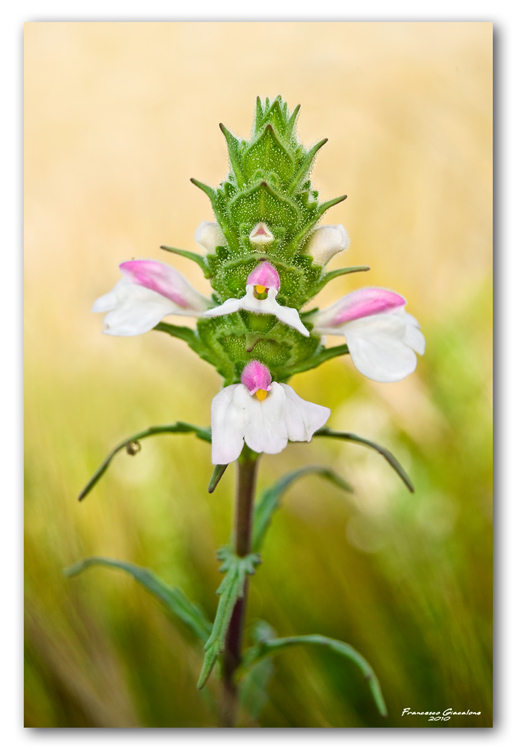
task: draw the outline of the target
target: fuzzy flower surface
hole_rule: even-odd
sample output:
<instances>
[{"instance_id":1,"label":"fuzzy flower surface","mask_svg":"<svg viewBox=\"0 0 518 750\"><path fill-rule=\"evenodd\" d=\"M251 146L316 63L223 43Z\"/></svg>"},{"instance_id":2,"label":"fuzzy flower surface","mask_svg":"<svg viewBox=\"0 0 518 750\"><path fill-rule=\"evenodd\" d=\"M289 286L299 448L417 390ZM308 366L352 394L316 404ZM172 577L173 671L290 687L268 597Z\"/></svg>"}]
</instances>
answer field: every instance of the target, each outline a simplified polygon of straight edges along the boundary
<instances>
[{"instance_id":1,"label":"fuzzy flower surface","mask_svg":"<svg viewBox=\"0 0 518 750\"><path fill-rule=\"evenodd\" d=\"M227 464L237 459L241 453L244 443L255 452L273 454L281 452L289 441L310 441L314 433L326 423L330 415L330 409L301 399L291 387L286 384L273 382L268 367L254 359L246 365L241 376L241 383L228 386L218 393L213 400L211 412L212 434L212 464Z\"/></svg>"},{"instance_id":2,"label":"fuzzy flower surface","mask_svg":"<svg viewBox=\"0 0 518 750\"><path fill-rule=\"evenodd\" d=\"M153 329L166 315L175 315L195 317L201 317L210 304L210 300L198 293L178 271L164 263L152 260L133 260L122 263L119 267L123 277L111 291L96 300L92 308L93 312L107 312L104 321L106 334L118 336L133 336L145 333Z\"/></svg>"},{"instance_id":3,"label":"fuzzy flower surface","mask_svg":"<svg viewBox=\"0 0 518 750\"><path fill-rule=\"evenodd\" d=\"M231 314L243 310L261 314L271 314L275 316L282 322L295 329L304 336L310 336L309 332L302 322L296 309L280 305L276 300L280 287L280 277L273 265L267 261L263 261L248 275L245 296L239 299L232 298L227 300L221 305L205 312L204 317L216 317Z\"/></svg>"},{"instance_id":4,"label":"fuzzy flower surface","mask_svg":"<svg viewBox=\"0 0 518 750\"><path fill-rule=\"evenodd\" d=\"M392 291L380 288L371 287L358 290L344 296L330 307L315 314L313 318L314 331L319 334L345 335L352 360L356 368L365 376L379 382L395 382L403 379L416 369L417 361L416 353L423 355L425 350L425 340L416 319L404 310L407 301L400 295Z\"/></svg>"}]
</instances>

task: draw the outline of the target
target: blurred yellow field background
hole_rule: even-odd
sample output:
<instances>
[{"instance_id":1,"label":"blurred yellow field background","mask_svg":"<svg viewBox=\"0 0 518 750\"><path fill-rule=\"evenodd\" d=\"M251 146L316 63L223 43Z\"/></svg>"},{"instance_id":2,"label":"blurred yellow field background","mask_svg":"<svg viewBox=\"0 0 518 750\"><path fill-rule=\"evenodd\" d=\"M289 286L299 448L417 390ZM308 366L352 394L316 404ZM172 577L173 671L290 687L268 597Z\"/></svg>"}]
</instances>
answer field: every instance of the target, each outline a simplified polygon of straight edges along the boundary
<instances>
[{"instance_id":1,"label":"blurred yellow field background","mask_svg":"<svg viewBox=\"0 0 518 750\"><path fill-rule=\"evenodd\" d=\"M216 185L227 172L226 151L218 122L245 138L250 133L255 97L281 94L291 107L302 104L298 133L306 146L328 136L312 177L324 200L346 192L349 199L326 214L325 223L344 223L352 239L350 250L331 265L371 265L371 273L333 280L318 300L320 307L365 284L393 288L405 296L427 339L427 351L414 374L401 383L384 385L365 380L344 358L293 379L301 397L332 408L329 426L367 436L392 450L415 480L416 494L411 496L381 457L356 445L314 440L262 460L260 486L307 462L329 464L356 487L351 498L311 477L289 491L265 545L264 561L252 583L250 619L268 619L280 636L316 632L350 642L368 658L379 676L389 709L388 720L379 719L355 667L317 650L298 648L279 655L260 725L282 727L491 726L491 624L492 30L489 23L199 23L30 23L25 26L25 57L26 689L26 725L37 727L216 726L217 683L214 679L201 694L195 687L202 660L201 648L153 599L121 573L95 569L68 580L62 569L87 555L105 555L150 567L214 614L220 576L214 553L230 536L234 469L229 469L213 497L205 491L211 471L209 447L190 436L151 437L135 459L123 454L82 505L76 495L110 449L121 439L150 425L182 420L206 426L220 378L185 346L159 332L128 339L102 336L102 316L90 314L91 303L119 280L118 263L136 256L172 261L202 293L209 289L198 268L159 251L162 243L196 251L193 234L200 221L213 218L207 198L188 181L191 176ZM402 709L482 711L432 726L424 717L401 717Z\"/></svg>"}]
</instances>

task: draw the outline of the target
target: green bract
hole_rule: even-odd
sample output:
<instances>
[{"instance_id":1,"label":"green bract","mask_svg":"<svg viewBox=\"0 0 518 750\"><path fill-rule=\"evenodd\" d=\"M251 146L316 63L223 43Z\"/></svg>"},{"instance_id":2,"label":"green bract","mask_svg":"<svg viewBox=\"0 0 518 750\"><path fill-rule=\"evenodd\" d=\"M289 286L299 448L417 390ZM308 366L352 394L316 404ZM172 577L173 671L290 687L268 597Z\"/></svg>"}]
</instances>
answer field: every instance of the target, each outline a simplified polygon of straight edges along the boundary
<instances>
[{"instance_id":1,"label":"green bract","mask_svg":"<svg viewBox=\"0 0 518 750\"><path fill-rule=\"evenodd\" d=\"M306 150L298 141L295 130L299 106L290 113L286 104L279 95L274 101L257 99L255 119L250 140L237 139L224 125L220 126L228 144L230 172L217 188L212 188L196 180L192 180L209 198L217 221L227 242L205 257L195 256L214 289L214 300L218 305L230 298L239 298L245 295L247 277L261 261L267 260L276 268L281 280L278 303L299 310L337 273L328 274L303 251L307 240L326 210L344 200L345 195L320 204L317 190L313 189L309 177L315 156L327 139ZM275 381L286 381L292 373L310 369L321 361L322 345L319 336L305 337L273 316L241 311L226 316L198 320L196 351L215 366L228 384L238 382L244 366L251 360L259 360L268 367ZM260 245L250 242L250 234L261 221L273 236L271 243ZM304 319L305 326L311 331L311 324ZM340 347L340 354L345 353L346 347Z\"/></svg>"}]
</instances>

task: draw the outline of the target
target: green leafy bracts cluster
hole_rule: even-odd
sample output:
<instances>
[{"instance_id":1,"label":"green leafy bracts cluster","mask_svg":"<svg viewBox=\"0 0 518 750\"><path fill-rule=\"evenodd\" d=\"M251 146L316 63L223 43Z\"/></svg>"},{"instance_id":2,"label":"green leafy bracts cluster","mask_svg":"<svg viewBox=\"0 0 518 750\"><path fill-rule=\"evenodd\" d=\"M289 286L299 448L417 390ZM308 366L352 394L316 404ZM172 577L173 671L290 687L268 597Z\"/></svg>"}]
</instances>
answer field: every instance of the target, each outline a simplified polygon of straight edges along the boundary
<instances>
[{"instance_id":1,"label":"green leafy bracts cluster","mask_svg":"<svg viewBox=\"0 0 518 750\"><path fill-rule=\"evenodd\" d=\"M268 260L279 273L281 284L277 300L280 304L300 310L337 272L328 274L303 251L308 238L327 209L344 200L345 195L320 204L317 191L312 188L309 176L316 154L327 138L307 150L298 142L295 129L299 106L290 113L285 102L279 97L272 101L257 99L255 119L250 141L238 139L224 125L220 126L228 145L230 171L227 178L215 189L193 179L193 183L205 192L210 199L216 219L227 242L205 257L183 252L199 264L213 287L215 303L220 304L230 298L239 298L245 295L247 277L261 261ZM196 352L215 366L227 383L238 382L243 368L252 359L260 360L268 367L275 380L285 380L293 373L316 366L322 347L319 336L305 337L273 316L241 311L221 318L201 319L198 323ZM270 243L259 246L251 242L250 235L259 222L264 223L273 237ZM305 324L310 331L312 325L304 319Z\"/></svg>"}]
</instances>

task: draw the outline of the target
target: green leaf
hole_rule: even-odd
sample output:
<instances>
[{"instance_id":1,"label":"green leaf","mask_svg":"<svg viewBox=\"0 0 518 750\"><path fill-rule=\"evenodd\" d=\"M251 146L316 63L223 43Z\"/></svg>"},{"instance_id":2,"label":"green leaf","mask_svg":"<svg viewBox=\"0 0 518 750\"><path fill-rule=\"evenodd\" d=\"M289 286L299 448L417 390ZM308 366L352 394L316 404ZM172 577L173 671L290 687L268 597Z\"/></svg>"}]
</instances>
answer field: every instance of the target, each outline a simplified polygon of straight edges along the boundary
<instances>
[{"instance_id":1,"label":"green leaf","mask_svg":"<svg viewBox=\"0 0 518 750\"><path fill-rule=\"evenodd\" d=\"M294 109L288 121L286 131L286 137L291 138L293 134L295 127L296 122L301 106L299 103Z\"/></svg>"},{"instance_id":2,"label":"green leaf","mask_svg":"<svg viewBox=\"0 0 518 750\"><path fill-rule=\"evenodd\" d=\"M315 295L321 291L330 281L340 276L358 272L365 272L370 270L370 267L366 266L358 266L354 267L349 267L337 269L329 272L325 274L323 278L320 282L315 288L314 293Z\"/></svg>"},{"instance_id":3,"label":"green leaf","mask_svg":"<svg viewBox=\"0 0 518 750\"><path fill-rule=\"evenodd\" d=\"M351 441L371 448L376 451L385 458L390 465L396 472L412 494L415 490L413 484L405 471L395 457L388 450L377 444L371 441L351 433L345 432L336 432L326 427L315 431L314 436L321 436L341 439Z\"/></svg>"},{"instance_id":4,"label":"green leaf","mask_svg":"<svg viewBox=\"0 0 518 750\"><path fill-rule=\"evenodd\" d=\"M298 169L288 189L288 193L291 194L295 191L299 184L306 176L312 164L312 162L318 151L328 142L328 138L324 138L311 148L306 154L301 161Z\"/></svg>"},{"instance_id":5,"label":"green leaf","mask_svg":"<svg viewBox=\"0 0 518 750\"><path fill-rule=\"evenodd\" d=\"M253 553L243 557L239 557L227 546L218 551L218 557L223 563L219 571L227 573L217 592L220 597L219 603L211 635L205 645L205 658L197 687L202 690L211 673L217 658L224 649L226 635L236 601L244 596L244 587L247 575L255 574L255 567L260 561L259 556Z\"/></svg>"},{"instance_id":6,"label":"green leaf","mask_svg":"<svg viewBox=\"0 0 518 750\"><path fill-rule=\"evenodd\" d=\"M213 473L209 482L208 491L210 494L213 493L219 483L219 482L227 468L228 464L224 465L216 465L213 471Z\"/></svg>"},{"instance_id":7,"label":"green leaf","mask_svg":"<svg viewBox=\"0 0 518 750\"><path fill-rule=\"evenodd\" d=\"M276 482L276 484L266 490L262 495L254 510L252 541L252 549L256 552L260 551L274 512L280 505L280 498L293 482L309 474L316 474L321 476L345 491L352 492L352 487L328 467L310 466L289 473Z\"/></svg>"},{"instance_id":8,"label":"green leaf","mask_svg":"<svg viewBox=\"0 0 518 750\"><path fill-rule=\"evenodd\" d=\"M352 646L343 642L320 635L304 635L271 640L252 647L245 652L239 672L243 672L248 668L259 661L284 648L294 646L307 644L325 646L334 652L353 661L360 669L367 682L375 703L381 716L387 717L387 710L379 682L372 668L362 655L357 652Z\"/></svg>"},{"instance_id":9,"label":"green leaf","mask_svg":"<svg viewBox=\"0 0 518 750\"><path fill-rule=\"evenodd\" d=\"M230 163L235 175L237 184L241 188L245 182L245 176L243 172L240 153L240 145L241 141L234 136L221 122L219 126L226 140L229 156Z\"/></svg>"},{"instance_id":10,"label":"green leaf","mask_svg":"<svg viewBox=\"0 0 518 750\"><path fill-rule=\"evenodd\" d=\"M164 332L176 338L178 338L186 342L193 351L200 354L203 348L202 344L197 335L196 331L188 327L173 325L162 321L155 326L153 330Z\"/></svg>"},{"instance_id":11,"label":"green leaf","mask_svg":"<svg viewBox=\"0 0 518 750\"><path fill-rule=\"evenodd\" d=\"M162 250L179 255L193 261L199 265L203 272L205 277L209 278L210 274L205 257L202 255L189 251L168 246L159 246Z\"/></svg>"},{"instance_id":12,"label":"green leaf","mask_svg":"<svg viewBox=\"0 0 518 750\"><path fill-rule=\"evenodd\" d=\"M203 641L211 634L211 624L200 608L191 602L179 588L172 588L155 575L152 571L133 564L102 557L91 557L83 560L76 564L71 566L64 571L67 576L74 576L93 566L104 566L122 570L128 573L139 583L164 603L169 610L175 615L199 638Z\"/></svg>"},{"instance_id":13,"label":"green leaf","mask_svg":"<svg viewBox=\"0 0 518 750\"><path fill-rule=\"evenodd\" d=\"M116 446L110 453L83 489L78 498L80 501L85 498L105 473L115 455L125 447L127 452L133 455L137 452L134 445L139 446L139 441L152 435L172 433L193 433L200 439L210 443L211 441L211 433L210 428L201 428L181 421L171 425L153 426L128 438Z\"/></svg>"},{"instance_id":14,"label":"green leaf","mask_svg":"<svg viewBox=\"0 0 518 750\"><path fill-rule=\"evenodd\" d=\"M316 355L291 366L285 370L279 368L276 372L276 379L285 383L291 376L317 367L329 360L336 357L349 354L349 350L347 344L337 346L328 348L323 347L317 351Z\"/></svg>"},{"instance_id":15,"label":"green leaf","mask_svg":"<svg viewBox=\"0 0 518 750\"><path fill-rule=\"evenodd\" d=\"M211 202L215 201L216 197L216 191L212 188L204 183L194 178L190 178L192 183L206 194Z\"/></svg>"},{"instance_id":16,"label":"green leaf","mask_svg":"<svg viewBox=\"0 0 518 750\"><path fill-rule=\"evenodd\" d=\"M327 210L343 201L347 198L347 195L342 195L328 201L324 203L319 205L317 213L319 219Z\"/></svg>"}]
</instances>

